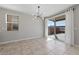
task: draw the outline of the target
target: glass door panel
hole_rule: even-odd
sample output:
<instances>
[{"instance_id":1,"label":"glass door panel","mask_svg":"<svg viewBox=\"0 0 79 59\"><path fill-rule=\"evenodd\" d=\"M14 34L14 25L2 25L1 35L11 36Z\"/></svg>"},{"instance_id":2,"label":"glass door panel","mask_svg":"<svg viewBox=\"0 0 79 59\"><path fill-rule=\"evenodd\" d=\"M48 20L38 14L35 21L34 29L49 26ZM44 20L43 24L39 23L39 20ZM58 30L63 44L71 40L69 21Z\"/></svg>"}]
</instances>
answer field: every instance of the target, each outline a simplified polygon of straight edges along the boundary
<instances>
[{"instance_id":1,"label":"glass door panel","mask_svg":"<svg viewBox=\"0 0 79 59\"><path fill-rule=\"evenodd\" d=\"M65 39L65 19L57 21L56 22L56 35L58 39L64 41Z\"/></svg>"},{"instance_id":2,"label":"glass door panel","mask_svg":"<svg viewBox=\"0 0 79 59\"><path fill-rule=\"evenodd\" d=\"M50 20L48 20L48 35L53 35L54 33L54 21Z\"/></svg>"}]
</instances>

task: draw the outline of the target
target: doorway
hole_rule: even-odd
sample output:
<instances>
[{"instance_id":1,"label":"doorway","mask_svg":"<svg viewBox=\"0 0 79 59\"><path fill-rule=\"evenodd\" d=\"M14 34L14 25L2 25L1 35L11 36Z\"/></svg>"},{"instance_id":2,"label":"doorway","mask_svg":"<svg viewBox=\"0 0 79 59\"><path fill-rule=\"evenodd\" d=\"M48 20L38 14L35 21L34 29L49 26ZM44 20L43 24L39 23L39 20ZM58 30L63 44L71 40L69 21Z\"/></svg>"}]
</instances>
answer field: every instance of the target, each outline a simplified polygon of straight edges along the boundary
<instances>
[{"instance_id":1,"label":"doorway","mask_svg":"<svg viewBox=\"0 0 79 59\"><path fill-rule=\"evenodd\" d=\"M66 23L65 16L66 15L64 15L60 16L55 17L55 19L54 20L50 19L48 19L48 36L56 39L61 41L65 41L65 23L66 25L65 21Z\"/></svg>"}]
</instances>

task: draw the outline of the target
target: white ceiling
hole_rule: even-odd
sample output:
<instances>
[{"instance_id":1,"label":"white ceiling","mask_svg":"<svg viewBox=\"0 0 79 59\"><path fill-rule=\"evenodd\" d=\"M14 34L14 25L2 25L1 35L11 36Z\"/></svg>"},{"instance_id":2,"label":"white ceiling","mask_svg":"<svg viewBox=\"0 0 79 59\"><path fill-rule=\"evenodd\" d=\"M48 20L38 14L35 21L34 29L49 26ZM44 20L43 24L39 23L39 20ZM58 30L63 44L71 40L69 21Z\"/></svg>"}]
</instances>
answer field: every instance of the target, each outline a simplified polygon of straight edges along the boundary
<instances>
[{"instance_id":1,"label":"white ceiling","mask_svg":"<svg viewBox=\"0 0 79 59\"><path fill-rule=\"evenodd\" d=\"M40 11L42 14L42 16L49 16L54 14L67 8L73 5L74 4L40 4ZM36 10L37 6L36 4L0 4L0 6L8 9L14 10L25 13L32 15L33 15Z\"/></svg>"}]
</instances>

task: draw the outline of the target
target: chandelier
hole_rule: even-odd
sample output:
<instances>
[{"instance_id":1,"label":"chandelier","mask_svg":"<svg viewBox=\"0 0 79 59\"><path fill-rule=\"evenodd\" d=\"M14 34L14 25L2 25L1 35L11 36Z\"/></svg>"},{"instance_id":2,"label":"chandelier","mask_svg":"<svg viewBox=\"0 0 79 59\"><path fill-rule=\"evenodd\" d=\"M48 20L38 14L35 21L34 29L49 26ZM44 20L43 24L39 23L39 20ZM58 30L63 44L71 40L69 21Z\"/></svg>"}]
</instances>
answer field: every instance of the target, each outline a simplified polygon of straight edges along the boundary
<instances>
[{"instance_id":1,"label":"chandelier","mask_svg":"<svg viewBox=\"0 0 79 59\"><path fill-rule=\"evenodd\" d=\"M37 6L37 10L36 8L35 12L33 16L34 16L34 19L42 19L42 13L40 13L40 6Z\"/></svg>"}]
</instances>

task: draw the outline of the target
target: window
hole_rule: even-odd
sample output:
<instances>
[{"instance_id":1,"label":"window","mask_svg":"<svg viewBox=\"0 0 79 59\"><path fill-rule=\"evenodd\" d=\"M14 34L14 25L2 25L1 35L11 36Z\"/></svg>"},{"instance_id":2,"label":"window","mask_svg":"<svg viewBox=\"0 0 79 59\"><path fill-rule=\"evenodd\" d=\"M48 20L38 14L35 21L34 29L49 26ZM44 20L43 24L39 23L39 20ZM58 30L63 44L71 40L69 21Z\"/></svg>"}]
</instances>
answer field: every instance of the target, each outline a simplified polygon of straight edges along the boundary
<instances>
[{"instance_id":1,"label":"window","mask_svg":"<svg viewBox=\"0 0 79 59\"><path fill-rule=\"evenodd\" d=\"M6 21L7 25L7 31L18 31L18 21L19 23L18 19L19 21L19 16L7 15L7 23Z\"/></svg>"},{"instance_id":2,"label":"window","mask_svg":"<svg viewBox=\"0 0 79 59\"><path fill-rule=\"evenodd\" d=\"M56 22L56 26L65 26L65 20L61 20Z\"/></svg>"},{"instance_id":3,"label":"window","mask_svg":"<svg viewBox=\"0 0 79 59\"><path fill-rule=\"evenodd\" d=\"M54 22L50 20L48 20L48 26L54 26Z\"/></svg>"},{"instance_id":4,"label":"window","mask_svg":"<svg viewBox=\"0 0 79 59\"><path fill-rule=\"evenodd\" d=\"M54 34L54 22L52 20L48 20L48 35L50 35Z\"/></svg>"},{"instance_id":5,"label":"window","mask_svg":"<svg viewBox=\"0 0 79 59\"><path fill-rule=\"evenodd\" d=\"M57 21L56 22L56 34L61 33L65 33L65 19Z\"/></svg>"}]
</instances>

